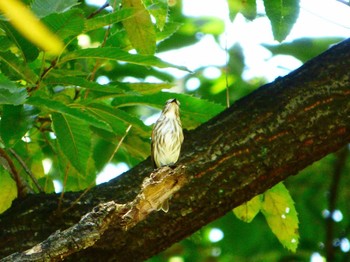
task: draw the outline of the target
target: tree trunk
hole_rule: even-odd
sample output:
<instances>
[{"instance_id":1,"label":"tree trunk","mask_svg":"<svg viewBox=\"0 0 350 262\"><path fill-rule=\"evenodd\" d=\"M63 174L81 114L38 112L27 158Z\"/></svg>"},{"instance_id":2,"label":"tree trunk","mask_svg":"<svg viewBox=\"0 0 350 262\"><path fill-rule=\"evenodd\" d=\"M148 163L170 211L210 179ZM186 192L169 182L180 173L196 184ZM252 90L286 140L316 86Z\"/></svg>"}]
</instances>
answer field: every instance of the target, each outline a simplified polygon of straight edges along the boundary
<instances>
[{"instance_id":1,"label":"tree trunk","mask_svg":"<svg viewBox=\"0 0 350 262\"><path fill-rule=\"evenodd\" d=\"M330 153L339 149L350 141L350 38L328 50L285 77L279 78L272 83L265 85L237 102L231 107L193 131L185 132L185 140L180 160L174 170L160 169L152 175L151 183L153 187L158 183L155 178L160 175L160 185L167 187L172 195L169 213L151 212L156 208L148 196L148 185L145 181L140 192L142 181L152 173L151 161L148 159L109 183L98 186L84 194L78 201L74 202L82 193L66 193L58 211L59 195L33 195L26 198L16 200L11 208L0 216L0 257L17 252L3 261L19 261L25 258L34 261L54 261L63 258L70 261L141 261L156 254L188 236L210 222L224 215L232 209L283 180ZM44 240L55 231L66 228L70 230L55 233L46 241L28 254L20 252ZM81 216L100 203L104 203L88 214L77 224ZM40 252L34 253L39 248ZM162 187L156 189L162 191Z\"/></svg>"}]
</instances>

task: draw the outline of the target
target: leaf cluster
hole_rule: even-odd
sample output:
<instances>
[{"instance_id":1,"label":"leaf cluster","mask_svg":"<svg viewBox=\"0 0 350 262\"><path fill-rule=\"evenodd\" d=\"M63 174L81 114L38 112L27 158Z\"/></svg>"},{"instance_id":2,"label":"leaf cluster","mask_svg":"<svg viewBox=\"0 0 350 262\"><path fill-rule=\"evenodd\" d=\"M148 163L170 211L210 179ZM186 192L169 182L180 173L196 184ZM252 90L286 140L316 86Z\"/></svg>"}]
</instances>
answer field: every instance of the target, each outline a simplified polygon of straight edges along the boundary
<instances>
[{"instance_id":1,"label":"leaf cluster","mask_svg":"<svg viewBox=\"0 0 350 262\"><path fill-rule=\"evenodd\" d=\"M187 95L163 92L172 88L171 76L158 70L162 68L188 69L164 61L155 56L156 44L174 33L180 26L167 21L168 9L168 1L134 1L110 2L111 12L104 9L95 10L75 0L65 1L52 1L34 0L29 5L30 9L48 29L64 42L65 47L61 54L57 56L43 51L20 34L8 20L0 20L0 62L0 105L1 115L0 132L3 155L2 183L20 197L29 192L75 191L85 189L95 185L96 177L108 163L116 164L125 163L130 167L149 156L151 127L143 121L155 114L162 108L167 99L175 97L181 101L184 127L190 129L194 128L222 110L222 106ZM1 193L1 211L7 210L16 194L9 194L4 189ZM102 84L99 80L101 77L108 78L108 84ZM144 80L153 75L156 81ZM17 190L21 185L28 189L24 191ZM155 22L151 22L151 15L155 18ZM10 177L17 182L12 184ZM136 52L128 52L134 48ZM111 178L118 174L110 174ZM88 41L82 44L83 39Z\"/></svg>"}]
</instances>

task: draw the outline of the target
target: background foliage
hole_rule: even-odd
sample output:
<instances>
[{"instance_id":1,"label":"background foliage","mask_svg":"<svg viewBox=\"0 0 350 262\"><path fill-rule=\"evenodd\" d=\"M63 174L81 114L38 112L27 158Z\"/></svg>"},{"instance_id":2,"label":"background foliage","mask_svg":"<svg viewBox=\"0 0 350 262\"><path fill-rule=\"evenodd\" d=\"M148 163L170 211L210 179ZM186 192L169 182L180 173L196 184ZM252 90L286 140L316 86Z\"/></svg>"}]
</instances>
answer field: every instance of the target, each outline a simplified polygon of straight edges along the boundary
<instances>
[{"instance_id":1,"label":"background foliage","mask_svg":"<svg viewBox=\"0 0 350 262\"><path fill-rule=\"evenodd\" d=\"M247 94L265 82L264 78L258 77L247 80L242 77L245 67L244 53L239 43L225 49L229 58L225 66L217 67L221 75L214 79L207 77L203 66L179 79L162 68L174 68L184 71L190 71L181 65L175 65L159 58L154 54L195 44L205 35L212 35L219 46L225 23L218 18L206 17L197 18L183 16L181 9L181 1L145 0L107 1L113 10L97 8L76 0L24 1L39 20L64 42L64 50L57 55L42 50L19 33L4 16L0 21L0 134L1 138L0 213L9 208L13 199L29 192L43 192L48 193L87 190L95 185L97 176L108 163L124 163L130 168L149 156L151 126L145 124L160 110L167 99L174 97L180 99L183 127L191 130L226 108L227 100L231 103ZM348 254L350 219L346 201L349 197L345 189L350 182L345 173L349 171L348 150L344 149L341 153L330 155L286 182L295 203L296 209L285 186L281 184L236 210L209 225L185 240L149 261L163 261L170 258L192 261L305 261L315 254L347 260ZM282 1L263 0L266 13L258 14L256 1L227 0L230 17L233 21L240 12L248 21L265 15L269 18L274 38L282 42L288 35L299 15L299 0ZM298 39L294 41L266 47L274 55L283 54L292 56L304 63L340 39L321 39ZM200 80L200 88L189 90L185 87L192 78ZM224 236L216 242L212 239L213 229L218 229ZM295 254L287 250L295 250L300 235L299 246ZM227 85L235 89L227 95ZM277 236L280 241L287 249L278 244ZM251 224L241 222L236 216Z\"/></svg>"}]
</instances>

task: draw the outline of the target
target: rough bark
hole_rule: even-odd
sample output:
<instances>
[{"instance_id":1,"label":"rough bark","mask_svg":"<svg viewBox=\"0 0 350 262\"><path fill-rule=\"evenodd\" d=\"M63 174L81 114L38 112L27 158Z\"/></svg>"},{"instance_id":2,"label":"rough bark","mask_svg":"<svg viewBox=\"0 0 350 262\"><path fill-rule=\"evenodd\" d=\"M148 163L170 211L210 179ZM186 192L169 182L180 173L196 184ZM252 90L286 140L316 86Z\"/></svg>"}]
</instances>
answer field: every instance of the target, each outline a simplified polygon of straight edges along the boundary
<instances>
[{"instance_id":1,"label":"rough bark","mask_svg":"<svg viewBox=\"0 0 350 262\"><path fill-rule=\"evenodd\" d=\"M70 237L74 241L66 241L69 252L62 254L53 252L39 258L34 254L17 253L13 255L12 260L27 258L36 261L65 259L69 261L118 261L141 261L161 251L212 221L222 216L230 210L299 171L328 154L337 150L350 141L350 76L348 70L350 66L350 40L346 40L328 50L285 77L276 79L273 83L265 85L237 102L231 107L198 128L185 134L184 148L178 166L173 170L158 170L154 175L164 173L166 179L157 181L174 189L168 213L152 212L139 219L143 213L140 202L147 187L142 186L142 193L132 202L139 192L143 179L152 173L151 163L148 159L121 176L107 184L100 185L86 193L71 207L72 203L81 193L66 194L61 210L57 210L58 204L58 195L34 195L16 201L8 211L0 216L0 256L27 249L42 241L58 229L72 231L71 235L67 236L58 231L54 234L39 248L49 250L53 246L62 243ZM84 226L92 226L95 239L90 233L90 242L86 245L80 242L86 232ZM77 224L81 216L90 211L94 206L111 200L116 201L103 204L89 213ZM149 204L148 210L153 211L155 206Z\"/></svg>"}]
</instances>

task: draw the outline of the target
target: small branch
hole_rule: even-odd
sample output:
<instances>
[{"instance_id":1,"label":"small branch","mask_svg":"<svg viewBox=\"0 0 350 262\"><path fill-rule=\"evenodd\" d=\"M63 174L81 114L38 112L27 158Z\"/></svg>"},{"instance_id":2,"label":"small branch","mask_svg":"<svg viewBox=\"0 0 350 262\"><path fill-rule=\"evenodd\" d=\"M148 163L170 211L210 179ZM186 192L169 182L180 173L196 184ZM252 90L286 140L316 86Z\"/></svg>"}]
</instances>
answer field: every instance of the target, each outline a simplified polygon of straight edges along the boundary
<instances>
[{"instance_id":1,"label":"small branch","mask_svg":"<svg viewBox=\"0 0 350 262\"><path fill-rule=\"evenodd\" d=\"M325 249L326 253L327 261L334 261L335 249L333 244L334 238L334 224L333 215L336 208L336 205L341 176L343 170L345 166L348 153L348 149L349 148L345 147L336 153L337 158L334 167L332 183L331 183L329 195L329 204L328 202L329 215L326 219L326 232Z\"/></svg>"},{"instance_id":2,"label":"small branch","mask_svg":"<svg viewBox=\"0 0 350 262\"><path fill-rule=\"evenodd\" d=\"M59 198L57 212L59 212L60 214L61 210L62 202L64 197L65 189L67 181L68 176L68 172L70 168L70 167L69 163L66 167L64 177L63 185L61 193Z\"/></svg>"},{"instance_id":3,"label":"small branch","mask_svg":"<svg viewBox=\"0 0 350 262\"><path fill-rule=\"evenodd\" d=\"M44 192L43 188L42 188L38 182L38 181L33 174L21 157L11 148L9 150L11 153L13 155L23 168L24 170L31 179L37 188L39 192Z\"/></svg>"},{"instance_id":4,"label":"small branch","mask_svg":"<svg viewBox=\"0 0 350 262\"><path fill-rule=\"evenodd\" d=\"M16 183L17 189L17 193L18 197L25 197L28 193L32 193L32 191L30 188L19 174L12 160L5 150L1 148L0 149L0 160L3 167L7 170L8 170L11 176L14 180Z\"/></svg>"},{"instance_id":5,"label":"small branch","mask_svg":"<svg viewBox=\"0 0 350 262\"><path fill-rule=\"evenodd\" d=\"M79 195L79 197L75 199L73 203L67 208L59 212L61 212L61 214L63 214L67 212L77 205L82 198L90 191L93 186L95 186L96 182L94 180L84 191L83 193ZM59 208L58 210L60 210Z\"/></svg>"},{"instance_id":6,"label":"small branch","mask_svg":"<svg viewBox=\"0 0 350 262\"><path fill-rule=\"evenodd\" d=\"M121 138L116 147L114 151L111 156L107 162L107 163L111 161L119 149L122 143L128 134L132 126L133 125L129 125L125 132L124 136Z\"/></svg>"},{"instance_id":7,"label":"small branch","mask_svg":"<svg viewBox=\"0 0 350 262\"><path fill-rule=\"evenodd\" d=\"M109 3L107 2L103 5L97 10L91 13L87 18L87 19L91 19L92 18L96 15L100 13L102 11L107 7L109 6Z\"/></svg>"}]
</instances>

